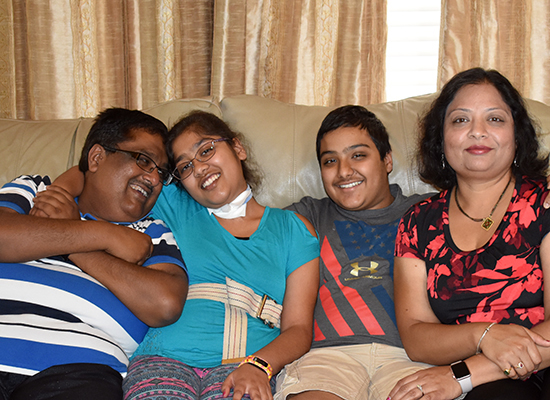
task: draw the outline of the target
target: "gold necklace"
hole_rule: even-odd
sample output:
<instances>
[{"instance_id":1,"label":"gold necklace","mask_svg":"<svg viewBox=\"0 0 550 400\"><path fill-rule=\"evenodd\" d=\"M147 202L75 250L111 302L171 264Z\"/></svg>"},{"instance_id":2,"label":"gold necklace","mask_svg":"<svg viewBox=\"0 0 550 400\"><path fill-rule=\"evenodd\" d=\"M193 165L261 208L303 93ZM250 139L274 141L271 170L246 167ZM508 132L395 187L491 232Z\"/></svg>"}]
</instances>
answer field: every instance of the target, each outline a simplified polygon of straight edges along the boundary
<instances>
[{"instance_id":1,"label":"gold necklace","mask_svg":"<svg viewBox=\"0 0 550 400\"><path fill-rule=\"evenodd\" d=\"M494 223L492 216L497 207L499 203L503 197L512 180L512 175L510 178L506 186L497 201L490 213L488 217L484 218L474 218L468 215L462 208L459 203L458 198L458 184L455 190L455 200L458 208L461 212L465 216L475 222L482 222L481 225L482 228L487 231L491 229L491 228Z\"/></svg>"}]
</instances>

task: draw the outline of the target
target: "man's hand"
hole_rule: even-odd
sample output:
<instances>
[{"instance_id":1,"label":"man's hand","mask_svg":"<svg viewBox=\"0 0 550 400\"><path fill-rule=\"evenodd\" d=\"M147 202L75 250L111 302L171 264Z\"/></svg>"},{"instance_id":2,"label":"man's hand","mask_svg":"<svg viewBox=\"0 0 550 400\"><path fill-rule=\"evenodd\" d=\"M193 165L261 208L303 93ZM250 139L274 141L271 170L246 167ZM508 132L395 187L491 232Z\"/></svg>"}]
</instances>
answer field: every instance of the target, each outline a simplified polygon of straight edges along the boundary
<instances>
[{"instance_id":1,"label":"man's hand","mask_svg":"<svg viewBox=\"0 0 550 400\"><path fill-rule=\"evenodd\" d=\"M127 227L100 221L101 229L95 235L97 238L104 241L104 251L116 257L133 264L142 265L145 261L151 255L153 248L150 236ZM70 193L60 186L54 184L49 186L46 190L38 193L34 200L34 205L29 214L35 216L56 219L71 219L80 220L80 214L78 206ZM86 225L91 228L94 225Z\"/></svg>"},{"instance_id":2,"label":"man's hand","mask_svg":"<svg viewBox=\"0 0 550 400\"><path fill-rule=\"evenodd\" d=\"M125 226L121 226L105 222L108 232L105 233L106 243L105 251L111 255L133 264L141 265L151 256L153 249L153 245L150 236Z\"/></svg>"},{"instance_id":3,"label":"man's hand","mask_svg":"<svg viewBox=\"0 0 550 400\"><path fill-rule=\"evenodd\" d=\"M60 219L80 219L80 213L77 205L73 197L64 188L54 185L49 185L46 190L38 193L37 194L34 200L34 205L29 214L35 216Z\"/></svg>"}]
</instances>

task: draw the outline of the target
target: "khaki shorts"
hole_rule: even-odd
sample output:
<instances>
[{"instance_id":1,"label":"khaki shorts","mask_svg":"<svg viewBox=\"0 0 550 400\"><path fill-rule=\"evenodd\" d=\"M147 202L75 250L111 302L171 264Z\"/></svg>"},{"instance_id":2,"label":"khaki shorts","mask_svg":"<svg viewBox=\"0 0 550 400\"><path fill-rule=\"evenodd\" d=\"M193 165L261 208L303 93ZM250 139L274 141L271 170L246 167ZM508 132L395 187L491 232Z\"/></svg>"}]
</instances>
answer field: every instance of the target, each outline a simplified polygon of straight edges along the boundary
<instances>
[{"instance_id":1,"label":"khaki shorts","mask_svg":"<svg viewBox=\"0 0 550 400\"><path fill-rule=\"evenodd\" d=\"M342 346L313 349L302 357L285 367L280 373L277 379L277 390L273 400L284 400L288 395L300 393L306 391L320 391L329 392L347 400L386 400L398 380L419 370L430 367L430 365L411 361L402 348L374 343L373 344Z\"/></svg>"}]
</instances>

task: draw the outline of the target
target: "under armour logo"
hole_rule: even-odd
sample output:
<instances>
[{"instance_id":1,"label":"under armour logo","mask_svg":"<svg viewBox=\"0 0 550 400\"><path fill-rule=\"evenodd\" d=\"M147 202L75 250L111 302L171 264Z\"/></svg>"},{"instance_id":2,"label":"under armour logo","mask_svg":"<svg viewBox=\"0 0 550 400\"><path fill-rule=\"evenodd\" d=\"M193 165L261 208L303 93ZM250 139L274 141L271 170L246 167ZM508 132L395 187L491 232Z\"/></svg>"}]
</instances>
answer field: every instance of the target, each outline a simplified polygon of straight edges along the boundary
<instances>
[{"instance_id":1,"label":"under armour logo","mask_svg":"<svg viewBox=\"0 0 550 400\"><path fill-rule=\"evenodd\" d=\"M375 273L379 265L380 264L374 261L370 261L370 266L366 266L362 267L359 266L359 263L352 263L351 266L353 269L350 273L351 275L358 276L360 271L364 272L368 272L371 275Z\"/></svg>"}]
</instances>

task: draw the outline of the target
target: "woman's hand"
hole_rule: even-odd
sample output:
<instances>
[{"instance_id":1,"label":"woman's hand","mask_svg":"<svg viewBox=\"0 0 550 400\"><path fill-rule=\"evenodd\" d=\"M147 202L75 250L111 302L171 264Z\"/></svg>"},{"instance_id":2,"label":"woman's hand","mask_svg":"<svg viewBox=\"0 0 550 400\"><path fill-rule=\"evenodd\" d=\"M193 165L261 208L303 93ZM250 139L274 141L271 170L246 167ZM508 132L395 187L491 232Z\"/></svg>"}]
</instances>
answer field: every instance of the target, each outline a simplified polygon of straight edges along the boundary
<instances>
[{"instance_id":1,"label":"woman's hand","mask_svg":"<svg viewBox=\"0 0 550 400\"><path fill-rule=\"evenodd\" d=\"M483 354L500 368L504 374L513 379L526 379L531 373L539 368L542 358L537 346L550 347L550 342L538 334L527 329L521 326L512 324L506 325L497 324L490 329L482 340L480 348ZM509 372L507 375L505 371Z\"/></svg>"},{"instance_id":2,"label":"woman's hand","mask_svg":"<svg viewBox=\"0 0 550 400\"><path fill-rule=\"evenodd\" d=\"M80 219L80 215L78 207L73 197L70 193L63 188L54 184L53 184L45 188L47 189L38 193L37 194L34 199L34 205L29 214L34 216L61 219Z\"/></svg>"},{"instance_id":3,"label":"woman's hand","mask_svg":"<svg viewBox=\"0 0 550 400\"><path fill-rule=\"evenodd\" d=\"M393 400L412 400L422 398L422 400L451 400L461 395L462 391L461 386L454 378L450 366L439 366L425 369L410 375L398 381L396 385L390 393L389 397Z\"/></svg>"},{"instance_id":4,"label":"woman's hand","mask_svg":"<svg viewBox=\"0 0 550 400\"><path fill-rule=\"evenodd\" d=\"M272 400L272 396L271 389L268 377L265 372L251 364L244 364L235 370L226 378L221 387L224 399L230 395L231 388L233 391L233 400L239 400L247 393L252 400Z\"/></svg>"}]
</instances>

